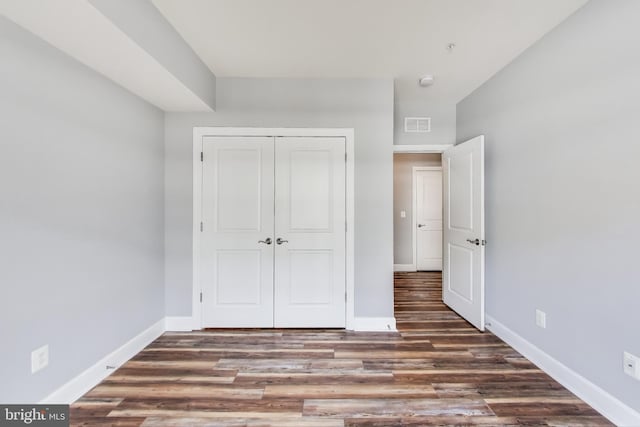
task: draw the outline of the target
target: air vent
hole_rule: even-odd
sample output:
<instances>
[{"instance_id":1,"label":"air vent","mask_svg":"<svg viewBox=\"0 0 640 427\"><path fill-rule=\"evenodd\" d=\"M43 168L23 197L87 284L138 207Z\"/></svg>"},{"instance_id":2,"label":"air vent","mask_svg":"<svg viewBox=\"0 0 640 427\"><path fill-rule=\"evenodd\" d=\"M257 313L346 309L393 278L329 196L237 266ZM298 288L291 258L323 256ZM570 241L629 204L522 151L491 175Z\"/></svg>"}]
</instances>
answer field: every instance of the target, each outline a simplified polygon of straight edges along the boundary
<instances>
[{"instance_id":1,"label":"air vent","mask_svg":"<svg viewBox=\"0 0 640 427\"><path fill-rule=\"evenodd\" d=\"M427 133L431 131L431 118L425 117L406 117L404 120L404 131L408 133Z\"/></svg>"}]
</instances>

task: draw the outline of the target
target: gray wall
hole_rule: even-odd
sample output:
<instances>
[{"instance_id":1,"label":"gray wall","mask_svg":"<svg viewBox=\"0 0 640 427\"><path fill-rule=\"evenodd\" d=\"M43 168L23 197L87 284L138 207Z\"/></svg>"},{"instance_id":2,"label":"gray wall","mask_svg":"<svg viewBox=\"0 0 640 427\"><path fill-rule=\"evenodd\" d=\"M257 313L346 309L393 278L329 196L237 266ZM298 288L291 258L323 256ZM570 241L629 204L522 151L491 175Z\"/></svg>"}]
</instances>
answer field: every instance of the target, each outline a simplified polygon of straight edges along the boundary
<instances>
[{"instance_id":1,"label":"gray wall","mask_svg":"<svg viewBox=\"0 0 640 427\"><path fill-rule=\"evenodd\" d=\"M392 266L393 262L392 195L393 86L391 80L360 80L338 79L322 80L218 78L217 113L166 113L165 132L165 213L166 219L165 254L166 308L168 316L187 316L191 315L192 255L192 132L194 126L311 127L340 127L355 128L355 260L355 312L357 316L393 316L393 289Z\"/></svg>"},{"instance_id":2,"label":"gray wall","mask_svg":"<svg viewBox=\"0 0 640 427\"><path fill-rule=\"evenodd\" d=\"M214 111L216 107L216 77L176 30L150 0L90 0L91 4L123 31L129 37L178 79Z\"/></svg>"},{"instance_id":3,"label":"gray wall","mask_svg":"<svg viewBox=\"0 0 640 427\"><path fill-rule=\"evenodd\" d=\"M445 102L435 97L433 88L419 86L417 79L396 79L394 83L394 144L401 145L406 144L410 145L425 144L453 144L455 140L456 126L456 107L454 103ZM431 133L404 133L404 117L431 117Z\"/></svg>"},{"instance_id":4,"label":"gray wall","mask_svg":"<svg viewBox=\"0 0 640 427\"><path fill-rule=\"evenodd\" d=\"M393 159L393 170L394 194L393 198L394 208L393 218L394 222L394 264L413 264L413 211L413 185L412 178L414 166L441 166L441 154L394 154ZM406 218L401 218L400 213L402 210L406 211Z\"/></svg>"},{"instance_id":5,"label":"gray wall","mask_svg":"<svg viewBox=\"0 0 640 427\"><path fill-rule=\"evenodd\" d=\"M140 100L4 18L0 17L0 163L0 382L0 403L36 402L163 317L163 113ZM30 351L49 344L50 366L32 376L30 369Z\"/></svg>"},{"instance_id":6,"label":"gray wall","mask_svg":"<svg viewBox=\"0 0 640 427\"><path fill-rule=\"evenodd\" d=\"M458 105L458 142L479 134L486 134L486 159L487 259L486 263L487 313L564 364L634 408L640 411L640 383L623 373L622 356L624 349L640 356L640 309L640 270L638 264L640 233L640 171L637 164L640 154L640 58L638 54L640 2L633 0L593 0ZM535 327L535 308L547 311L547 330Z\"/></svg>"}]
</instances>

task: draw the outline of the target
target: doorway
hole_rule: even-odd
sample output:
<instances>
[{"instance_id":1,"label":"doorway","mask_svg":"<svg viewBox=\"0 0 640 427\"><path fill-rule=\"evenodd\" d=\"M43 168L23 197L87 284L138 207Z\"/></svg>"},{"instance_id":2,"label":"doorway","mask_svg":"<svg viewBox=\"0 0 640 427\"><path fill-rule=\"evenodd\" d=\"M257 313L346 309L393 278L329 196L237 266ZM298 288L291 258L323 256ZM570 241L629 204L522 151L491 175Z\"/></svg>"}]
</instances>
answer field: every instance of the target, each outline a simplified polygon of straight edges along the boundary
<instances>
[{"instance_id":1,"label":"doorway","mask_svg":"<svg viewBox=\"0 0 640 427\"><path fill-rule=\"evenodd\" d=\"M406 179L402 179L403 156L398 153L431 153L436 152L441 154L442 173L441 178L442 188L440 198L442 218L442 294L443 302L480 330L484 332L484 262L485 250L484 209L484 136L481 135L454 146L445 147L421 146L394 146L394 202L402 201L401 194L406 192ZM397 232L394 242L396 246L394 270L398 272L416 272L418 268L417 256L413 256L413 264L398 264L401 253L397 250L402 242L402 235ZM407 219L406 211L400 206L395 205L394 230L398 229L402 219ZM411 221L415 231L419 224L426 224L421 221ZM414 219L416 210L412 208Z\"/></svg>"},{"instance_id":2,"label":"doorway","mask_svg":"<svg viewBox=\"0 0 640 427\"><path fill-rule=\"evenodd\" d=\"M394 153L394 270L403 272L428 271L442 271L442 170L440 153Z\"/></svg>"}]
</instances>

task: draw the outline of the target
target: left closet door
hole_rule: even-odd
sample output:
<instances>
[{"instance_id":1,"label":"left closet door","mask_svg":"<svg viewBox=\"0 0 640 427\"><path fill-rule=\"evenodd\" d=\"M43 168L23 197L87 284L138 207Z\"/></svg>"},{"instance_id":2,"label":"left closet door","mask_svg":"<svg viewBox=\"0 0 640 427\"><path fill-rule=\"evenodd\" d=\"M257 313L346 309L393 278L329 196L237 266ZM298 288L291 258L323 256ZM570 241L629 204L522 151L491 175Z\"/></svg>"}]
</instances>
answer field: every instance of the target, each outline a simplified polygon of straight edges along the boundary
<instances>
[{"instance_id":1,"label":"left closet door","mask_svg":"<svg viewBox=\"0 0 640 427\"><path fill-rule=\"evenodd\" d=\"M273 307L274 277L273 266L274 246L274 137L204 137L203 142L203 156L202 209L203 227L200 274L203 294L203 327L274 327Z\"/></svg>"}]
</instances>

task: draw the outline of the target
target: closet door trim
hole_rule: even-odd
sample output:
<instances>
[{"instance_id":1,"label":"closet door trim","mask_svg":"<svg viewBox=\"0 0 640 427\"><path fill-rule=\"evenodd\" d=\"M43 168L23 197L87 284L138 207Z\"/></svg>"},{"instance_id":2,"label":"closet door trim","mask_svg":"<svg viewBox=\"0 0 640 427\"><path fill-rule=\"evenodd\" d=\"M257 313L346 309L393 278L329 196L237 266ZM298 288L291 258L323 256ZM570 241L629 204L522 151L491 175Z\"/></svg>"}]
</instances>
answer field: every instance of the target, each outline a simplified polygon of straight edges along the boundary
<instances>
[{"instance_id":1,"label":"closet door trim","mask_svg":"<svg viewBox=\"0 0 640 427\"><path fill-rule=\"evenodd\" d=\"M201 303L201 294L202 290L199 276L201 255L200 251L201 239L202 205L202 165L201 158L203 147L203 138L208 137L241 136L286 137L345 137L346 155L346 186L345 190L346 221L345 225L346 233L346 256L345 271L346 293L346 329L354 330L354 294L355 282L354 267L355 263L354 248L354 206L355 198L354 175L354 129L350 128L243 128L221 127L193 127L193 197L192 250L192 311L190 316L179 318L183 330L199 330L203 328L203 315Z\"/></svg>"}]
</instances>

